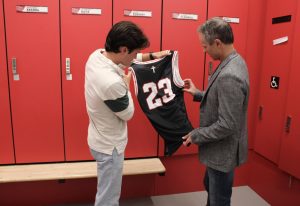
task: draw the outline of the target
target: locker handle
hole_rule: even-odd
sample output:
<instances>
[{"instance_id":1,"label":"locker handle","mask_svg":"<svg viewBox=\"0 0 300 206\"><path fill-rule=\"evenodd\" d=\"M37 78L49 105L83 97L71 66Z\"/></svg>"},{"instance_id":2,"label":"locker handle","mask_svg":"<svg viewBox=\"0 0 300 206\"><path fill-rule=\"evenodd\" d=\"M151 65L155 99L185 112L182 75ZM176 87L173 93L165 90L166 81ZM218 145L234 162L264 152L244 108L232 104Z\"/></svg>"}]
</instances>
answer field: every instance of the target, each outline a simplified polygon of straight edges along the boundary
<instances>
[{"instance_id":1,"label":"locker handle","mask_svg":"<svg viewBox=\"0 0 300 206\"><path fill-rule=\"evenodd\" d=\"M262 120L263 110L263 106L259 106L259 110L258 117L259 115L259 120Z\"/></svg>"},{"instance_id":2,"label":"locker handle","mask_svg":"<svg viewBox=\"0 0 300 206\"><path fill-rule=\"evenodd\" d=\"M290 132L290 128L292 119L291 116L287 116L285 128L285 132L288 133Z\"/></svg>"},{"instance_id":3,"label":"locker handle","mask_svg":"<svg viewBox=\"0 0 300 206\"><path fill-rule=\"evenodd\" d=\"M12 58L12 67L13 79L16 81L20 80L19 73L18 75L17 68L17 62L16 58Z\"/></svg>"},{"instance_id":4,"label":"locker handle","mask_svg":"<svg viewBox=\"0 0 300 206\"><path fill-rule=\"evenodd\" d=\"M70 65L70 58L66 58L66 74L71 74Z\"/></svg>"},{"instance_id":5,"label":"locker handle","mask_svg":"<svg viewBox=\"0 0 300 206\"><path fill-rule=\"evenodd\" d=\"M70 66L71 62L70 64L70 58L66 58L66 63L65 61L66 67L66 80L72 80L71 67Z\"/></svg>"}]
</instances>

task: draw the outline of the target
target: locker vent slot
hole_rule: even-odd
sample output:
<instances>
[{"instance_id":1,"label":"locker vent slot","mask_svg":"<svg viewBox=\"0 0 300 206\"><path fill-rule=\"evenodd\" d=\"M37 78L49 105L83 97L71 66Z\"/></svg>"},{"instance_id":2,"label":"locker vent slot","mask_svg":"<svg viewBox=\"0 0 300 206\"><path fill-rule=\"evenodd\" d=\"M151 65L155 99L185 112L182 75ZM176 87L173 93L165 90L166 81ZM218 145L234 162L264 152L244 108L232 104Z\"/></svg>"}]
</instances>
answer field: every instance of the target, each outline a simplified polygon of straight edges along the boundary
<instances>
[{"instance_id":1,"label":"locker vent slot","mask_svg":"<svg viewBox=\"0 0 300 206\"><path fill-rule=\"evenodd\" d=\"M272 24L277 24L281 23L290 22L292 17L291 15L286 15L288 16L283 16L272 18Z\"/></svg>"}]
</instances>

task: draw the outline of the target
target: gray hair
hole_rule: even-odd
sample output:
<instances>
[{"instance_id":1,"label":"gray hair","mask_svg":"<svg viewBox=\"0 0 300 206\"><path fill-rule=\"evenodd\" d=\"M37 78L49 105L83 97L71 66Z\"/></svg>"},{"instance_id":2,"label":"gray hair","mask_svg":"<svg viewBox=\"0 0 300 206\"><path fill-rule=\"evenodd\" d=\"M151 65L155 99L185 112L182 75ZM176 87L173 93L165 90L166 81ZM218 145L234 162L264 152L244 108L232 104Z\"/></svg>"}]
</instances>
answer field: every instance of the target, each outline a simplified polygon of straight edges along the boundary
<instances>
[{"instance_id":1,"label":"gray hair","mask_svg":"<svg viewBox=\"0 0 300 206\"><path fill-rule=\"evenodd\" d=\"M208 20L202 25L199 27L197 31L200 33L201 32L204 36L205 39L210 45L213 44L213 43L215 39L219 39L222 43L227 44L232 44L234 41L234 37L233 32L231 26L227 22L222 19L218 17L215 17Z\"/></svg>"}]
</instances>

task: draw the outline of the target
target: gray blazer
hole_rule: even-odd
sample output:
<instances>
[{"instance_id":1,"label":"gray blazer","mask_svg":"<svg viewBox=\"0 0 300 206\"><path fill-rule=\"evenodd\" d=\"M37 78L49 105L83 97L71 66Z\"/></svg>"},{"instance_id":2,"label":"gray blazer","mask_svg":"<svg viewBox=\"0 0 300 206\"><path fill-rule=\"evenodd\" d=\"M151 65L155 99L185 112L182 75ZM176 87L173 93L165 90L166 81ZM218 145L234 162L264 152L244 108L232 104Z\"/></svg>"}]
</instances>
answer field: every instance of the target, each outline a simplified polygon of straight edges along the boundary
<instances>
[{"instance_id":1,"label":"gray blazer","mask_svg":"<svg viewBox=\"0 0 300 206\"><path fill-rule=\"evenodd\" d=\"M248 147L247 120L247 110L249 95L249 83L248 70L245 62L241 56L235 52L234 52L222 62L211 77L206 91L197 93L194 97L194 101L201 101L200 110L200 127L195 129L191 132L192 142L199 145L199 155L200 161L209 167L222 172L229 172L237 166L245 162L247 158Z\"/></svg>"}]
</instances>

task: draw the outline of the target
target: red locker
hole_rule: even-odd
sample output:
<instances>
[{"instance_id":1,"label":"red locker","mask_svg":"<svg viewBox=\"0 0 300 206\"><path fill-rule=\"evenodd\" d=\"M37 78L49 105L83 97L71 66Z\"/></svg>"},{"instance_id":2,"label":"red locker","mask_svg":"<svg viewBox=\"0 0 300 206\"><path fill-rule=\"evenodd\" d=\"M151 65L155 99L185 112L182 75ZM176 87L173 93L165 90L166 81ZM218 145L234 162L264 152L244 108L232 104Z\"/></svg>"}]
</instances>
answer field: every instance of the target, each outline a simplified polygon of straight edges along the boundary
<instances>
[{"instance_id":1,"label":"red locker","mask_svg":"<svg viewBox=\"0 0 300 206\"><path fill-rule=\"evenodd\" d=\"M299 67L300 41L300 3L298 0L298 7L297 16L295 22L296 27L293 33L294 33L293 49L292 54L291 68L289 76L289 82L288 91L287 104L285 116L286 120L285 125L285 130L282 136L281 143L281 148L279 160L279 167L283 170L294 176L300 180L300 127L299 129L300 121L300 108L299 106L300 102L299 91L300 85L299 78L300 74Z\"/></svg>"},{"instance_id":2,"label":"red locker","mask_svg":"<svg viewBox=\"0 0 300 206\"><path fill-rule=\"evenodd\" d=\"M228 1L220 0L208 0L208 18L216 17L220 17L229 22L233 30L234 34L234 44L235 48L240 55L245 58L246 54L246 50L248 18L248 0L241 1L237 0L226 0ZM208 83L208 77L216 68L220 62L213 61L207 54L206 59L205 80L204 78L205 84L205 88Z\"/></svg>"},{"instance_id":3,"label":"red locker","mask_svg":"<svg viewBox=\"0 0 300 206\"><path fill-rule=\"evenodd\" d=\"M62 73L63 95L64 129L66 161L92 159L87 142L88 117L86 112L86 108L84 94L84 86L85 64L90 54L95 50L104 47L107 34L112 25L112 0L84 0L86 1L76 0L72 1L66 0L61 0L61 36L62 42L61 46L62 56Z\"/></svg>"},{"instance_id":4,"label":"red locker","mask_svg":"<svg viewBox=\"0 0 300 206\"><path fill-rule=\"evenodd\" d=\"M179 66L182 79L191 78L195 84L199 89L203 89L204 65L204 54L199 39L197 28L206 21L207 0L164 0L163 7L162 48L163 49L177 50L179 54ZM194 128L199 127L199 104L194 102L192 96L188 94L185 94L185 102L189 118ZM182 154L186 154L197 153L197 146L193 145L187 148L183 146L173 155ZM159 155L164 155L164 143L161 137L159 143Z\"/></svg>"},{"instance_id":5,"label":"red locker","mask_svg":"<svg viewBox=\"0 0 300 206\"><path fill-rule=\"evenodd\" d=\"M16 161L18 163L63 161L64 157L61 91L60 56L59 17L59 0L4 0L7 37L8 67L10 85L11 103Z\"/></svg>"},{"instance_id":6,"label":"red locker","mask_svg":"<svg viewBox=\"0 0 300 206\"><path fill-rule=\"evenodd\" d=\"M124 20L133 22L139 25L150 40L151 47L141 52L150 51L159 51L161 42L160 43L161 33L161 6L162 4L161 0L124 0L120 1L114 1L114 9L113 19L114 23ZM134 94L133 80L131 86L131 90L135 107L135 113L133 119L128 122L128 145L125 154L126 158L140 157L151 156L157 156L158 138L157 132L155 131L143 112L142 111Z\"/></svg>"},{"instance_id":7,"label":"red locker","mask_svg":"<svg viewBox=\"0 0 300 206\"><path fill-rule=\"evenodd\" d=\"M0 101L0 123L1 121L0 128L0 164L7 164L14 163L13 142L12 133L11 120L9 102L9 92L7 74L6 54L5 37L4 26L3 5L3 1L0 1Z\"/></svg>"},{"instance_id":8,"label":"red locker","mask_svg":"<svg viewBox=\"0 0 300 206\"><path fill-rule=\"evenodd\" d=\"M255 124L257 120L257 103L258 101L257 94L259 90L260 77L261 69L260 70L262 59L263 49L261 33L263 35L265 18L266 5L266 1L256 0L252 0L248 3L249 8L248 13L248 28L246 51L245 61L246 61L248 67L250 84L250 95L248 109L248 144L250 149L253 149L254 145L255 129ZM261 31L259 32L249 32L251 31Z\"/></svg>"},{"instance_id":9,"label":"red locker","mask_svg":"<svg viewBox=\"0 0 300 206\"><path fill-rule=\"evenodd\" d=\"M265 28L263 57L261 78L260 81L259 102L258 115L256 119L256 128L254 150L268 159L278 164L280 145L280 139L284 125L284 111L285 111L288 81L288 77L290 66L292 43L295 23L295 19L297 7L297 0L285 1L276 0L267 2L267 6ZM272 24L272 19L287 15L292 15L291 21L276 24ZM288 40L283 40L288 37ZM278 81L277 77L281 78Z\"/></svg>"}]
</instances>

